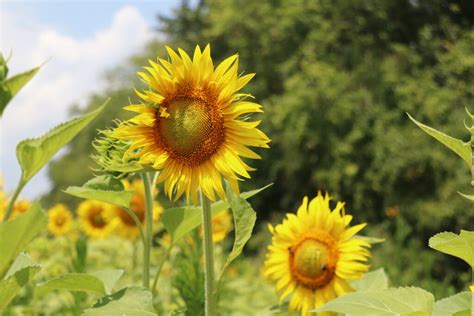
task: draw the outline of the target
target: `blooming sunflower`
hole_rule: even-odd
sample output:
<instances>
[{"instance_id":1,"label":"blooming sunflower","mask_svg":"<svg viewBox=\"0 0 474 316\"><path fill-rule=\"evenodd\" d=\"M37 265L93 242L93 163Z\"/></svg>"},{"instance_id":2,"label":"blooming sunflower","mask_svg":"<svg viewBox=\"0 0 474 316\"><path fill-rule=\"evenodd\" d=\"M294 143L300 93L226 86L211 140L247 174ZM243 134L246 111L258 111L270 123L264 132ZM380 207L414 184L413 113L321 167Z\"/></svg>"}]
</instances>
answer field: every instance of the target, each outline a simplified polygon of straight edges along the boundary
<instances>
[{"instance_id":1,"label":"blooming sunflower","mask_svg":"<svg viewBox=\"0 0 474 316\"><path fill-rule=\"evenodd\" d=\"M55 206L49 210L49 220L47 228L50 233L56 236L66 235L71 231L73 218L71 213L69 209L65 205L60 203Z\"/></svg>"},{"instance_id":2,"label":"blooming sunflower","mask_svg":"<svg viewBox=\"0 0 474 316\"><path fill-rule=\"evenodd\" d=\"M274 228L269 225L272 236L272 243L268 248L267 258L263 270L264 274L269 280L274 281L281 300L292 294L289 304L290 313L294 311L301 311L304 316L310 310L321 306L330 300L353 290L347 281L360 278L368 269L367 261L370 256L368 249L370 244L353 236L367 225L365 223L349 227L352 216L344 214L344 203L338 202L332 211L329 204L330 198L328 194L324 196L319 192L317 196L309 202L306 196L296 214L288 214L285 220Z\"/></svg>"},{"instance_id":3,"label":"blooming sunflower","mask_svg":"<svg viewBox=\"0 0 474 316\"><path fill-rule=\"evenodd\" d=\"M10 220L28 211L31 206L31 202L28 200L24 199L20 199L14 202L13 209L8 219ZM9 201L5 199L3 199L2 204L3 204L2 209L1 211L3 217L3 215L7 208Z\"/></svg>"},{"instance_id":4,"label":"blooming sunflower","mask_svg":"<svg viewBox=\"0 0 474 316\"><path fill-rule=\"evenodd\" d=\"M87 236L93 239L102 239L106 237L113 231L116 224L115 220L111 220L105 215L113 206L109 204L103 202L92 200L86 200L81 202L79 206L77 211L80 220L81 228Z\"/></svg>"},{"instance_id":5,"label":"blooming sunflower","mask_svg":"<svg viewBox=\"0 0 474 316\"><path fill-rule=\"evenodd\" d=\"M143 183L141 180L137 179L130 183L127 179L122 181L124 185L125 189L134 189L134 191L130 205L130 210L134 212L142 225L145 225L146 204L145 191ZM138 236L138 229L132 217L124 210L118 207L114 207L105 214L110 220L117 219L117 230L122 236L134 239ZM160 216L164 209L157 201L153 201L153 221L156 222L159 220ZM156 190L155 195L158 193Z\"/></svg>"},{"instance_id":6,"label":"blooming sunflower","mask_svg":"<svg viewBox=\"0 0 474 316\"><path fill-rule=\"evenodd\" d=\"M243 99L250 95L237 93L253 78L254 74L238 75L238 56L234 55L226 59L215 68L210 55L210 45L203 50L196 46L192 60L184 50L178 49L178 54L167 46L170 62L159 58L157 63L149 60L151 67L145 67L146 71L137 73L150 88L142 92L135 91L143 102L124 108L140 114L118 127L114 133L114 137L133 142L128 153L139 159L139 163L161 171L158 182L164 182L165 193L168 197L177 199L184 193L197 205L198 197L198 187L213 202L216 198L216 192L222 198L226 198L221 178L226 179L234 190L238 193L238 180L251 177L248 172L254 170L243 161L241 157L259 159L259 155L252 151L248 146L268 148L269 138L257 128L261 121L246 121L241 116L256 112L263 112L261 105Z\"/></svg>"}]
</instances>

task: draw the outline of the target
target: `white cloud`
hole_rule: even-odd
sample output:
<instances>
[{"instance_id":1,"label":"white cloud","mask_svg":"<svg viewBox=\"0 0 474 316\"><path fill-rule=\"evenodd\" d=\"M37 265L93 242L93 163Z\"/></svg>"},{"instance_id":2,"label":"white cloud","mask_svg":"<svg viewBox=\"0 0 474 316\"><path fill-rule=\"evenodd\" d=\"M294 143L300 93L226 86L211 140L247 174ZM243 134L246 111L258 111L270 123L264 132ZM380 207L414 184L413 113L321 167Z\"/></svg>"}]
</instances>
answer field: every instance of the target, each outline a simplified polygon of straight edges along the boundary
<instances>
[{"instance_id":1,"label":"white cloud","mask_svg":"<svg viewBox=\"0 0 474 316\"><path fill-rule=\"evenodd\" d=\"M24 138L40 136L54 126L67 119L68 108L73 102L83 106L90 92L99 90L103 85L100 78L103 71L117 64L140 49L153 35L151 27L134 6L125 6L117 11L108 27L95 33L89 37L77 38L61 32L25 13L13 11L3 7L1 11L2 28L0 50L5 55L12 51L13 55L9 65L11 74L26 70L42 63L48 61L36 76L13 100L5 111L2 120L2 148L0 155L7 189L12 189L20 174L15 158L15 145ZM25 189L24 194L29 197L35 197L48 190L46 177L44 169Z\"/></svg>"}]
</instances>

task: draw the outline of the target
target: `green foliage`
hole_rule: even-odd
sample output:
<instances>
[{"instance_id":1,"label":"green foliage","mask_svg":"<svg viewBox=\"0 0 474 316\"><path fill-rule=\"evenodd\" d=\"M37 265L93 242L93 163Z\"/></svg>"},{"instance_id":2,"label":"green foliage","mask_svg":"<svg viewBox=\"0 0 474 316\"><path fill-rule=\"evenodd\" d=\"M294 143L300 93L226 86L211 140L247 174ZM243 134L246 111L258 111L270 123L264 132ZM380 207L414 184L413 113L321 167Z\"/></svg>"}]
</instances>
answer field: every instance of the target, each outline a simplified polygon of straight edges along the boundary
<instances>
[{"instance_id":1,"label":"green foliage","mask_svg":"<svg viewBox=\"0 0 474 316\"><path fill-rule=\"evenodd\" d=\"M121 181L114 178L110 175L105 175L96 177L88 181L81 187L74 186L66 188L65 193L82 198L87 199L97 200L116 205L125 208L129 208L134 190L125 190Z\"/></svg>"},{"instance_id":2,"label":"green foliage","mask_svg":"<svg viewBox=\"0 0 474 316\"><path fill-rule=\"evenodd\" d=\"M226 191L227 199L231 209L234 221L234 232L235 237L232 249L225 262L221 272L221 279L225 270L230 264L234 260L242 253L244 247L252 235L252 232L254 228L257 216L251 205L242 197L235 194L229 186L227 186Z\"/></svg>"},{"instance_id":3,"label":"green foliage","mask_svg":"<svg viewBox=\"0 0 474 316\"><path fill-rule=\"evenodd\" d=\"M85 316L118 315L137 316L146 316L157 315L153 310L151 293L146 289L139 287L129 287L121 290L110 295L108 295L99 300L93 307L85 310L83 314Z\"/></svg>"},{"instance_id":4,"label":"green foliage","mask_svg":"<svg viewBox=\"0 0 474 316\"><path fill-rule=\"evenodd\" d=\"M366 291L371 291L384 289L388 289L388 278L383 268L379 268L379 269L365 273L361 279L353 281L351 284L357 292Z\"/></svg>"},{"instance_id":5,"label":"green foliage","mask_svg":"<svg viewBox=\"0 0 474 316\"><path fill-rule=\"evenodd\" d=\"M472 163L471 159L472 151L471 146L469 142L462 142L464 141L449 136L433 128L423 124L419 122L412 117L408 114L409 118L421 129L429 135L437 140L451 150L459 156L465 161L470 169Z\"/></svg>"},{"instance_id":6,"label":"green foliage","mask_svg":"<svg viewBox=\"0 0 474 316\"><path fill-rule=\"evenodd\" d=\"M332 311L342 313L348 316L373 316L388 315L399 316L403 315L420 316L430 316L433 309L434 299L432 294L420 288L412 287L403 287L405 288L390 289L350 293L337 298L327 303L322 307L316 309L315 311Z\"/></svg>"},{"instance_id":7,"label":"green foliage","mask_svg":"<svg viewBox=\"0 0 474 316\"><path fill-rule=\"evenodd\" d=\"M21 251L23 251L30 241L46 228L48 218L46 214L39 204L40 203L34 203L30 209L25 213L10 221L0 223L0 279L5 276L12 263Z\"/></svg>"},{"instance_id":8,"label":"green foliage","mask_svg":"<svg viewBox=\"0 0 474 316\"><path fill-rule=\"evenodd\" d=\"M100 113L105 107L108 101L106 101L101 107L83 116L59 125L46 134L38 138L25 140L21 142L17 145L17 158L21 168L22 174L20 182L21 186L25 184L52 158L56 152L69 142Z\"/></svg>"},{"instance_id":9,"label":"green foliage","mask_svg":"<svg viewBox=\"0 0 474 316\"><path fill-rule=\"evenodd\" d=\"M459 258L463 260L470 265L471 268L474 269L474 232L466 231L462 229L459 235L449 232L445 232L439 233L429 239L429 246L434 249L439 251Z\"/></svg>"},{"instance_id":10,"label":"green foliage","mask_svg":"<svg viewBox=\"0 0 474 316\"><path fill-rule=\"evenodd\" d=\"M202 224L202 211L201 207L188 206L186 207L177 207L166 209L161 216L161 219L165 228L171 236L173 243L177 242L195 228ZM212 204L211 208L213 216L229 208L229 204L228 201L219 201ZM270 184L258 189L246 192L244 192L240 195L243 199L247 199L257 194L273 184Z\"/></svg>"},{"instance_id":11,"label":"green foliage","mask_svg":"<svg viewBox=\"0 0 474 316\"><path fill-rule=\"evenodd\" d=\"M0 117L2 116L3 112L10 101L35 75L39 71L40 67L37 67L22 73L16 75L7 79L8 70L7 63L4 58L2 54L0 54Z\"/></svg>"},{"instance_id":12,"label":"green foliage","mask_svg":"<svg viewBox=\"0 0 474 316\"><path fill-rule=\"evenodd\" d=\"M0 282L0 314L24 286L26 286L40 269L41 267L32 260L28 255L24 254L20 254L13 263L10 267L5 276Z\"/></svg>"},{"instance_id":13,"label":"green foliage","mask_svg":"<svg viewBox=\"0 0 474 316\"><path fill-rule=\"evenodd\" d=\"M64 290L73 291L88 292L103 296L111 293L113 287L123 274L124 270L116 270L110 269L95 272L87 274L88 273L70 273L61 275L38 285L36 289L36 295L41 296L52 290Z\"/></svg>"},{"instance_id":14,"label":"green foliage","mask_svg":"<svg viewBox=\"0 0 474 316\"><path fill-rule=\"evenodd\" d=\"M460 316L468 316L472 315L473 310L471 309L473 308L472 304L473 294L469 292L462 292L457 294L441 300L437 301L434 306L432 316L445 316L449 315Z\"/></svg>"}]
</instances>

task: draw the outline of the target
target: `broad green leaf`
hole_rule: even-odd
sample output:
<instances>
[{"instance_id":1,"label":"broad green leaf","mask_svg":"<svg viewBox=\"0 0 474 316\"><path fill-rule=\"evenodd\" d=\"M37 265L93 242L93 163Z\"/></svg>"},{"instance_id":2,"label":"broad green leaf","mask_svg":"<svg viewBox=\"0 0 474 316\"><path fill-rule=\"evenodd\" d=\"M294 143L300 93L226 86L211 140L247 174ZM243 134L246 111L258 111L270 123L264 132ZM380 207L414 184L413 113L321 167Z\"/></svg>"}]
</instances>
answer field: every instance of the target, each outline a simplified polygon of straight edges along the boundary
<instances>
[{"instance_id":1,"label":"broad green leaf","mask_svg":"<svg viewBox=\"0 0 474 316\"><path fill-rule=\"evenodd\" d=\"M7 65L7 61L4 59L3 54L0 53L0 83L4 81L8 74L8 70L9 70Z\"/></svg>"},{"instance_id":2,"label":"broad green leaf","mask_svg":"<svg viewBox=\"0 0 474 316\"><path fill-rule=\"evenodd\" d=\"M471 168L471 156L472 150L470 144L461 140L454 138L443 133L435 129L421 123L416 120L407 113L410 119L420 128L429 135L431 136L447 147L459 156L465 161L469 168Z\"/></svg>"},{"instance_id":3,"label":"broad green leaf","mask_svg":"<svg viewBox=\"0 0 474 316\"><path fill-rule=\"evenodd\" d=\"M125 190L121 181L116 179L109 175L110 176L101 176L90 180L81 187L73 186L67 188L64 192L81 198L97 200L119 206L125 208L129 208L134 190Z\"/></svg>"},{"instance_id":4,"label":"broad green leaf","mask_svg":"<svg viewBox=\"0 0 474 316\"><path fill-rule=\"evenodd\" d=\"M379 268L379 269L365 273L361 279L351 282L351 284L357 292L366 291L370 291L386 289L388 288L388 278L383 268Z\"/></svg>"},{"instance_id":5,"label":"broad green leaf","mask_svg":"<svg viewBox=\"0 0 474 316\"><path fill-rule=\"evenodd\" d=\"M349 293L339 297L329 302L323 306L314 310L315 312L330 311L343 313L347 316L389 316L408 315L427 316L431 315L434 303L434 298L432 294L420 288L412 287L403 287L401 288L394 288L382 290Z\"/></svg>"},{"instance_id":6,"label":"broad green leaf","mask_svg":"<svg viewBox=\"0 0 474 316\"><path fill-rule=\"evenodd\" d=\"M228 256L221 272L221 278L227 266L240 255L245 245L251 237L256 220L256 213L248 202L243 198L237 195L227 186L227 201L229 202L232 212L234 220L234 224L235 238L232 250Z\"/></svg>"},{"instance_id":7,"label":"broad green leaf","mask_svg":"<svg viewBox=\"0 0 474 316\"><path fill-rule=\"evenodd\" d=\"M356 235L355 238L365 241L371 244L375 244L385 242L385 238L374 237L366 236Z\"/></svg>"},{"instance_id":8,"label":"broad green leaf","mask_svg":"<svg viewBox=\"0 0 474 316\"><path fill-rule=\"evenodd\" d=\"M1 88L2 86L0 97L0 116L2 115L4 110L13 97L18 93L20 89L30 81L38 71L41 67L37 67L30 70L16 75L1 82Z\"/></svg>"},{"instance_id":9,"label":"broad green leaf","mask_svg":"<svg viewBox=\"0 0 474 316\"><path fill-rule=\"evenodd\" d=\"M16 150L17 154L17 158L22 171L21 182L23 185L27 182L53 157L56 152L69 142L101 112L109 101L107 100L104 104L97 109L83 116L59 125L46 134L38 138L25 140L19 143Z\"/></svg>"},{"instance_id":10,"label":"broad green leaf","mask_svg":"<svg viewBox=\"0 0 474 316\"><path fill-rule=\"evenodd\" d=\"M124 272L124 270L120 269L107 269L105 270L98 271L94 272L91 272L90 274L100 279L103 283L105 288L106 294L110 294L111 293L113 288L117 282L122 276Z\"/></svg>"},{"instance_id":11,"label":"broad green leaf","mask_svg":"<svg viewBox=\"0 0 474 316\"><path fill-rule=\"evenodd\" d=\"M35 292L36 295L41 296L51 291L56 290L64 290L73 291L88 292L96 294L100 296L106 295L106 292L104 284L101 279L96 276L90 274L82 273L67 273L37 285Z\"/></svg>"},{"instance_id":12,"label":"broad green leaf","mask_svg":"<svg viewBox=\"0 0 474 316\"><path fill-rule=\"evenodd\" d=\"M439 251L459 258L465 260L474 270L474 232L466 231L462 229L460 235L450 232L445 232L439 233L429 239L429 246L434 249Z\"/></svg>"},{"instance_id":13,"label":"broad green leaf","mask_svg":"<svg viewBox=\"0 0 474 316\"><path fill-rule=\"evenodd\" d=\"M474 302L474 294L470 292L462 292L449 297L436 302L435 302L432 316L449 316L453 315L460 316L470 316L473 311L472 308L473 307L472 302Z\"/></svg>"},{"instance_id":14,"label":"broad green leaf","mask_svg":"<svg viewBox=\"0 0 474 316\"><path fill-rule=\"evenodd\" d=\"M463 197L473 202L474 202L474 195L470 195L464 194L458 191L458 195L459 194Z\"/></svg>"},{"instance_id":15,"label":"broad green leaf","mask_svg":"<svg viewBox=\"0 0 474 316\"><path fill-rule=\"evenodd\" d=\"M46 227L48 220L47 214L43 211L38 202L35 202L27 212L8 222L0 222L0 280L5 274L11 264L18 255L28 244L28 243Z\"/></svg>"},{"instance_id":16,"label":"broad green leaf","mask_svg":"<svg viewBox=\"0 0 474 316\"><path fill-rule=\"evenodd\" d=\"M202 224L202 212L201 207L188 206L186 207L176 207L165 210L161 217L164 227L171 236L173 242L177 242L179 240L192 230ZM212 215L214 216L230 207L228 201L219 201L211 205ZM270 187L273 184L270 184L258 189L242 193L240 197L247 199Z\"/></svg>"},{"instance_id":17,"label":"broad green leaf","mask_svg":"<svg viewBox=\"0 0 474 316\"><path fill-rule=\"evenodd\" d=\"M35 275L39 271L41 267L32 260L28 255L24 254L20 254L16 259L10 268L7 272L4 279L0 281L0 314L3 309L9 304L18 293Z\"/></svg>"},{"instance_id":18,"label":"broad green leaf","mask_svg":"<svg viewBox=\"0 0 474 316\"><path fill-rule=\"evenodd\" d=\"M125 288L113 294L104 297L97 302L92 308L86 309L82 315L87 316L107 316L105 315L113 316L117 315L136 316L146 316L157 315L154 311L152 303L152 295L150 291L144 288L138 287L128 287L130 288Z\"/></svg>"}]
</instances>

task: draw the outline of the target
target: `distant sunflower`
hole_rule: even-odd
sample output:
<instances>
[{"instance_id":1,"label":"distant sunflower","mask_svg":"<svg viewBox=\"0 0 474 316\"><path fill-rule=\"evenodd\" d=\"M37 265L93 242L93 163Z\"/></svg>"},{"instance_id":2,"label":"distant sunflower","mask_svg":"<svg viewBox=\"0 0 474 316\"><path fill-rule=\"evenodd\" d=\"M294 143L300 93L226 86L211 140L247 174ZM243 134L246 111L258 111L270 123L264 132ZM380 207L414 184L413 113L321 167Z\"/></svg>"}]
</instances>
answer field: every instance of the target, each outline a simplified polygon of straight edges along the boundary
<instances>
[{"instance_id":1,"label":"distant sunflower","mask_svg":"<svg viewBox=\"0 0 474 316\"><path fill-rule=\"evenodd\" d=\"M134 212L142 225L145 225L145 215L146 211L145 206L145 194L143 182L137 178L130 183L127 179L123 181L125 189L134 189L134 194L133 194L130 206L130 210ZM113 207L106 215L110 220L117 219L117 230L122 236L134 239L138 236L138 229L132 217L124 210L118 207ZM160 216L163 211L163 207L155 200L153 203L153 221L156 222L159 220ZM155 190L155 195L158 193Z\"/></svg>"},{"instance_id":2,"label":"distant sunflower","mask_svg":"<svg viewBox=\"0 0 474 316\"><path fill-rule=\"evenodd\" d=\"M115 129L114 137L132 142L129 153L138 158L140 163L161 171L158 182L164 182L166 196L177 199L184 193L197 204L199 187L210 200L216 200L216 192L221 198L225 198L222 177L228 181L234 190L238 192L238 180L250 177L248 171L255 170L242 161L241 157L259 159L261 157L247 147L251 146L268 148L269 138L257 128L261 121L248 121L241 116L256 112L263 112L261 105L244 100L249 94L237 93L253 78L254 74L238 75L238 56L234 55L226 59L215 68L210 54L209 44L203 51L196 45L192 60L184 50L178 49L179 55L167 46L170 62L159 58L157 63L150 60L151 67L145 67L148 73L142 72L138 73L150 89L137 93L144 103L129 106L124 108L140 114Z\"/></svg>"},{"instance_id":3,"label":"distant sunflower","mask_svg":"<svg viewBox=\"0 0 474 316\"><path fill-rule=\"evenodd\" d=\"M72 215L69 209L63 204L58 204L51 208L48 213L49 215L49 220L47 228L50 233L56 236L66 235L71 231L73 219Z\"/></svg>"},{"instance_id":4,"label":"distant sunflower","mask_svg":"<svg viewBox=\"0 0 474 316\"><path fill-rule=\"evenodd\" d=\"M274 228L269 225L272 235L272 243L268 248L267 258L264 265L264 274L269 280L274 281L281 300L290 295L289 312L301 311L304 316L310 310L316 308L337 297L353 290L347 281L360 278L368 269L367 261L370 256L368 249L370 244L353 236L367 225L365 223L349 227L352 217L344 214L344 203L338 202L333 211L329 206L330 195L322 196L320 192L317 197L311 200L308 206L308 200L306 196L296 215L288 214L285 220Z\"/></svg>"},{"instance_id":5,"label":"distant sunflower","mask_svg":"<svg viewBox=\"0 0 474 316\"><path fill-rule=\"evenodd\" d=\"M113 206L109 204L103 202L92 200L86 200L81 202L78 208L78 213L82 230L83 230L86 235L93 239L102 239L108 236L114 229L115 225L115 221L111 220L105 216Z\"/></svg>"},{"instance_id":6,"label":"distant sunflower","mask_svg":"<svg viewBox=\"0 0 474 316\"><path fill-rule=\"evenodd\" d=\"M219 213L212 218L212 238L214 243L221 242L233 228L233 219L230 210L226 210Z\"/></svg>"},{"instance_id":7,"label":"distant sunflower","mask_svg":"<svg viewBox=\"0 0 474 316\"><path fill-rule=\"evenodd\" d=\"M31 202L28 200L24 199L20 199L16 201L15 201L12 212L9 219L12 219L28 211L31 206Z\"/></svg>"}]
</instances>

